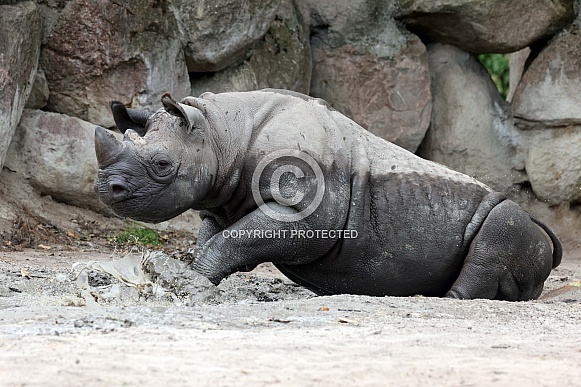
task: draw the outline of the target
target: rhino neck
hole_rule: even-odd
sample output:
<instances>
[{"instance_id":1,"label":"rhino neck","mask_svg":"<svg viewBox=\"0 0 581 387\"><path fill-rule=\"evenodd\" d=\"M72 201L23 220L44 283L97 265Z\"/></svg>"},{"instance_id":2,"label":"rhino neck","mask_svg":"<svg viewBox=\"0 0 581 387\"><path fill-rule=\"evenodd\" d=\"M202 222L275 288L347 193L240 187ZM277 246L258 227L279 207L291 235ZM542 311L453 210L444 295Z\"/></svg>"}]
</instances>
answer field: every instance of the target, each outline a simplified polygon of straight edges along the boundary
<instances>
[{"instance_id":1,"label":"rhino neck","mask_svg":"<svg viewBox=\"0 0 581 387\"><path fill-rule=\"evenodd\" d=\"M216 157L218 165L217 174L213 187L200 207L195 209L209 211L215 218L223 218L223 223L230 223L237 220L239 214L247 213L248 207L255 204L249 191L251 182L246 181L253 171L247 171L254 168L256 160L249 160L256 140L275 116L276 110L289 101L287 96L274 93L268 93L261 91L215 94L206 93L195 100L204 107L212 129L210 139L212 149Z\"/></svg>"},{"instance_id":2,"label":"rhino neck","mask_svg":"<svg viewBox=\"0 0 581 387\"><path fill-rule=\"evenodd\" d=\"M215 95L210 93L206 93L199 98L188 97L205 108L205 113L210 125L210 129L206 138L209 142L211 151L217 162L217 171L211 189L201 203L197 203L192 208L198 210L206 210L213 208L221 207L230 202L240 183L241 173L244 167L246 154L251 141L253 126L253 118L244 104L244 100L220 97L232 93Z\"/></svg>"}]
</instances>

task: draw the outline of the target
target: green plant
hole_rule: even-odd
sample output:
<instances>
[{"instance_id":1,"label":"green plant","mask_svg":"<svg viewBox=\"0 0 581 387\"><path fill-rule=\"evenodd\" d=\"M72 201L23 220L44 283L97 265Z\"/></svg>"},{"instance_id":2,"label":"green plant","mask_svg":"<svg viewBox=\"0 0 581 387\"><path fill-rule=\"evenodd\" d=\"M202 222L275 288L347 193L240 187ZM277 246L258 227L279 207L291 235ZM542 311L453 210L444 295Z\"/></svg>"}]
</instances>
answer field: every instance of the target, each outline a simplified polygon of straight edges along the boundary
<instances>
[{"instance_id":1,"label":"green plant","mask_svg":"<svg viewBox=\"0 0 581 387\"><path fill-rule=\"evenodd\" d=\"M158 232L154 230L149 228L143 227L133 224L132 226L125 230L118 233L115 237L115 242L122 244L140 245L153 246L160 246L164 243L162 239Z\"/></svg>"},{"instance_id":2,"label":"green plant","mask_svg":"<svg viewBox=\"0 0 581 387\"><path fill-rule=\"evenodd\" d=\"M479 61L485 66L501 95L505 98L507 97L509 90L509 81L510 77L509 68L509 59L507 54L482 54L478 56Z\"/></svg>"}]
</instances>

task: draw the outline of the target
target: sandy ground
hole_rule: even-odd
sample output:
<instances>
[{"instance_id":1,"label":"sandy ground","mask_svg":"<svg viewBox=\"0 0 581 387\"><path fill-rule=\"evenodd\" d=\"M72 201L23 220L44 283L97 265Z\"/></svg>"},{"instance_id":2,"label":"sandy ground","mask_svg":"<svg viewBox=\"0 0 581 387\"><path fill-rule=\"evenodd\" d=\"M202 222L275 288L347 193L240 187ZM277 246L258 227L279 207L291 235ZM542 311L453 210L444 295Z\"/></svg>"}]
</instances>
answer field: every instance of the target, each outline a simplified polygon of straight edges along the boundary
<instances>
[{"instance_id":1,"label":"sandy ground","mask_svg":"<svg viewBox=\"0 0 581 387\"><path fill-rule=\"evenodd\" d=\"M567 285L581 280L581 256L570 254L548 280L544 300L515 303L483 300L463 301L417 297L410 298L345 296L318 297L286 280L272 266L262 265L251 273L238 273L220 284L221 301L206 304L192 305L177 299L144 300L129 296L116 298L114 302L97 302L85 299L71 280L71 266L75 261L111 260L109 251L72 250L54 246L49 250L0 251L0 386L63 386L206 385L221 386L244 385L260 386L271 385L323 386L340 385L521 385L577 386L581 381L581 287Z\"/></svg>"}]
</instances>

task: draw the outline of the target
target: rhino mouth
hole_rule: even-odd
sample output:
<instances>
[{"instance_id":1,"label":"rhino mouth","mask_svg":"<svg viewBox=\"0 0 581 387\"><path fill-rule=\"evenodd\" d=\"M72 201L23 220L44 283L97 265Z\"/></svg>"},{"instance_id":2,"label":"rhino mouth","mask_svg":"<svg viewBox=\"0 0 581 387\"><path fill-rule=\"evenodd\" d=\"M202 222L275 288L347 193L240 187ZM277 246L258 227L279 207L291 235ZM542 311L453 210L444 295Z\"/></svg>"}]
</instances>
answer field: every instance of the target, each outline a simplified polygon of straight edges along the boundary
<instances>
[{"instance_id":1,"label":"rhino mouth","mask_svg":"<svg viewBox=\"0 0 581 387\"><path fill-rule=\"evenodd\" d=\"M134 217L131 215L135 215L139 213L140 212L136 210L132 210L133 206L131 206L131 198L128 198L123 200L111 203L110 206L114 213L120 216L125 217Z\"/></svg>"},{"instance_id":2,"label":"rhino mouth","mask_svg":"<svg viewBox=\"0 0 581 387\"><path fill-rule=\"evenodd\" d=\"M105 202L112 210L117 216L131 218L136 220L145 221L150 220L143 208L141 208L141 202L140 198L132 195L121 199L110 199L112 198L105 199L109 202Z\"/></svg>"},{"instance_id":3,"label":"rhino mouth","mask_svg":"<svg viewBox=\"0 0 581 387\"><path fill-rule=\"evenodd\" d=\"M124 218L129 218L140 221L151 223L158 223L172 218L176 215L167 212L164 204L156 200L158 196L154 194L141 192L136 192L129 188L126 188L114 179L104 181L100 186L97 193L100 200L112 210L115 215Z\"/></svg>"},{"instance_id":4,"label":"rhino mouth","mask_svg":"<svg viewBox=\"0 0 581 387\"><path fill-rule=\"evenodd\" d=\"M136 198L129 198L122 201L111 204L110 207L117 216L125 218L130 218L134 220L150 223L158 223L171 219L176 215L166 213L161 210L158 211L149 209L145 209L141 206L133 204L139 203L139 201L133 200Z\"/></svg>"}]
</instances>

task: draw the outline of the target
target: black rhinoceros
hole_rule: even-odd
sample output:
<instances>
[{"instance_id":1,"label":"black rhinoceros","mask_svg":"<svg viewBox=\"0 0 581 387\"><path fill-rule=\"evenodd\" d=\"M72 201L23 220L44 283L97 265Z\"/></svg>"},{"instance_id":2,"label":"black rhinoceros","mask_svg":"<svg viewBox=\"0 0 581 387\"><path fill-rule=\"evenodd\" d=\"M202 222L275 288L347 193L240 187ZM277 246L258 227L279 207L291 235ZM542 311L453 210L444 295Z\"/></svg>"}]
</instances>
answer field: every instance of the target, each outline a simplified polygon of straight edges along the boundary
<instances>
[{"instance_id":1,"label":"black rhinoceros","mask_svg":"<svg viewBox=\"0 0 581 387\"><path fill-rule=\"evenodd\" d=\"M370 133L320 100L293 92L268 89L257 91L216 94L206 93L198 98L188 97L177 103L167 94L162 97L163 108L154 113L129 109L118 102L112 102L113 118L125 136L121 143L103 128L96 127L95 146L100 170L96 189L99 197L119 215L147 222L165 221L189 209L199 210L202 221L198 242L201 247L193 268L216 284L235 271L249 269L263 262L271 262L290 279L320 294L415 295L522 300L538 298L550 271L560 263L562 250L559 240L549 228L533 218L516 204L475 179L419 157Z\"/></svg>"}]
</instances>

